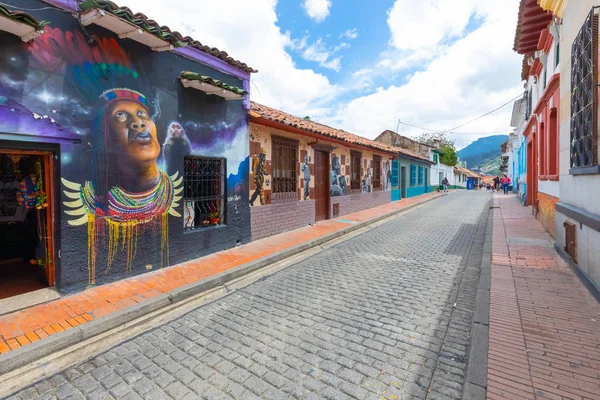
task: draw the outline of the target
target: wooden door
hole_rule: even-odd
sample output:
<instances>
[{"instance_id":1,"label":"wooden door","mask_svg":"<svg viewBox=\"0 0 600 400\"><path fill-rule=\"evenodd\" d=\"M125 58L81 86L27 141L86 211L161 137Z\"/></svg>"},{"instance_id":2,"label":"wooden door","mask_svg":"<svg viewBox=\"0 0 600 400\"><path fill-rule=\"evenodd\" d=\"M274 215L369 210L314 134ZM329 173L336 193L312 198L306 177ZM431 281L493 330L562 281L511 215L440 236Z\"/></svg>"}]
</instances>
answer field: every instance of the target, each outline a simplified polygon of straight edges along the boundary
<instances>
[{"instance_id":1,"label":"wooden door","mask_svg":"<svg viewBox=\"0 0 600 400\"><path fill-rule=\"evenodd\" d=\"M48 207L39 214L42 218L39 222L42 233L40 240L46 241L46 247L48 252L46 260L45 276L49 286L54 286L55 282L55 256L54 252L55 246L54 232L55 222L55 211L61 208L55 204L56 193L55 190L55 174L53 158L54 154L48 151L28 150L6 149L2 148L0 152L8 154L40 156L41 160L43 187L47 200Z\"/></svg>"},{"instance_id":2,"label":"wooden door","mask_svg":"<svg viewBox=\"0 0 600 400\"><path fill-rule=\"evenodd\" d=\"M329 194L330 190L329 175L329 153L322 151L315 151L315 182L314 193L316 221L319 221L329 219Z\"/></svg>"}]
</instances>

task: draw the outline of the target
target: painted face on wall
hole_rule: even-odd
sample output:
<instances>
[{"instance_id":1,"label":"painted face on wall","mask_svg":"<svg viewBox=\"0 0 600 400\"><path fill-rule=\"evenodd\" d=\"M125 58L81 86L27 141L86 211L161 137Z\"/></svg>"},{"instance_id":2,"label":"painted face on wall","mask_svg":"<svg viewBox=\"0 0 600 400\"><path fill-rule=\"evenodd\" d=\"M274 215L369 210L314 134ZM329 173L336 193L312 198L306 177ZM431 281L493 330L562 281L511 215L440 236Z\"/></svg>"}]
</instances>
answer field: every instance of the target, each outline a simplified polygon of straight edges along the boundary
<instances>
[{"instance_id":1,"label":"painted face on wall","mask_svg":"<svg viewBox=\"0 0 600 400\"><path fill-rule=\"evenodd\" d=\"M182 138L185 134L182 125L176 122L172 122L174 123L171 123L169 129L169 133L171 137Z\"/></svg>"},{"instance_id":2,"label":"painted face on wall","mask_svg":"<svg viewBox=\"0 0 600 400\"><path fill-rule=\"evenodd\" d=\"M106 110L111 141L119 147L118 153L125 154L128 156L129 160L135 163L143 163L156 160L160 153L160 147L157 138L156 125L149 115L147 108L140 103L132 100L120 99L110 104Z\"/></svg>"}]
</instances>

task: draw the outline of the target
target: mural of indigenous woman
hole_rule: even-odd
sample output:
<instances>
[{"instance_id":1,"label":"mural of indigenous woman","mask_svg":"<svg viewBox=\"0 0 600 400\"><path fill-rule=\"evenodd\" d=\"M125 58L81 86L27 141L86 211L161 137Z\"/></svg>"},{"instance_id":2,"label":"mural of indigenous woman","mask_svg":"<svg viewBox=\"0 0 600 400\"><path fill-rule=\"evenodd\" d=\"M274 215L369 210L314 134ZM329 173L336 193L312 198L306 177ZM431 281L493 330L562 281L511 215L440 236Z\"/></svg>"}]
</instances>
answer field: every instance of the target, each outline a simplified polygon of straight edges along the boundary
<instances>
[{"instance_id":1,"label":"mural of indigenous woman","mask_svg":"<svg viewBox=\"0 0 600 400\"><path fill-rule=\"evenodd\" d=\"M126 253L126 272L131 271L133 261L136 256L138 237L147 230L160 232L160 265L169 265L168 226L168 216L181 217L175 208L180 206L183 179L177 171L171 176L159 169L158 160L161 153L153 111L152 104L139 88L151 86L140 83L140 76L132 67L128 56L115 41L98 39L100 49L89 54L86 47L60 54L52 53L52 43L69 37L84 46L79 34L73 35L54 29L46 40L36 42L36 57L45 64L56 65L63 63L65 80L83 104L92 104L95 111L91 126L91 156L92 176L83 182L75 182L61 178L67 200L63 202L70 226L88 225L88 284L93 285L96 279L96 261L99 254L98 246L106 246L106 274L121 251Z\"/></svg>"},{"instance_id":2,"label":"mural of indigenous woman","mask_svg":"<svg viewBox=\"0 0 600 400\"><path fill-rule=\"evenodd\" d=\"M129 39L123 39L101 27L93 26L82 27L72 15L49 10L41 15L52 22L37 39L26 43L17 38L0 33L3 49L0 55L0 131L18 134L28 148L52 148L55 175L47 183L52 189L51 206L61 214L55 220L56 284L59 289L69 291L116 280L124 277L200 257L251 240L250 205L240 195L250 191L247 111L242 100L229 101L193 88L185 88L178 78L180 71L198 71L236 86L243 86L243 77L222 72L209 65L169 51L160 52ZM198 210L190 214L183 205L204 202L209 189L219 194L212 201L219 205L218 230L202 222ZM188 160L218 159L220 168L213 171L214 179L208 181L198 172L192 180ZM268 177L263 177L265 190L268 186Z\"/></svg>"},{"instance_id":3,"label":"mural of indigenous woman","mask_svg":"<svg viewBox=\"0 0 600 400\"><path fill-rule=\"evenodd\" d=\"M95 122L92 164L95 178L80 185L62 178L65 196L73 200L63 203L69 210L64 212L74 217L68 224L76 226L87 224L91 283L94 284L96 250L96 237L98 229L108 229L108 272L121 244L127 250L127 269L131 268L131 264L135 255L139 227L150 223L160 225L162 234L161 247L161 258L168 262L168 228L167 215L182 217L174 208L179 206L182 178L176 173L170 177L158 168L157 162L160 152L156 126L150 115L150 105L144 95L131 89L115 88L103 92L100 97L100 106Z\"/></svg>"}]
</instances>

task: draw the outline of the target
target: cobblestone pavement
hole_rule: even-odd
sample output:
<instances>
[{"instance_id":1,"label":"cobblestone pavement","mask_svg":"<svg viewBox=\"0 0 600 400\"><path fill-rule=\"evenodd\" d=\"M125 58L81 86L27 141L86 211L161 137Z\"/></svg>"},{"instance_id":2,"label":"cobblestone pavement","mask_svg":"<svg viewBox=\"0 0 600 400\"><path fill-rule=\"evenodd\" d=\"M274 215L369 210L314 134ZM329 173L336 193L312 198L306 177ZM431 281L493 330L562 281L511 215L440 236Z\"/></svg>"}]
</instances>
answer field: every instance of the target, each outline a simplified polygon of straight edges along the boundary
<instances>
[{"instance_id":1,"label":"cobblestone pavement","mask_svg":"<svg viewBox=\"0 0 600 400\"><path fill-rule=\"evenodd\" d=\"M483 244L474 240L484 234L490 195L484 192L461 192L444 197L358 236L329 248L310 258L116 347L94 358L38 383L14 395L11 399L283 399L289 398L306 399L434 399L461 398L468 351L470 330Z\"/></svg>"}]
</instances>

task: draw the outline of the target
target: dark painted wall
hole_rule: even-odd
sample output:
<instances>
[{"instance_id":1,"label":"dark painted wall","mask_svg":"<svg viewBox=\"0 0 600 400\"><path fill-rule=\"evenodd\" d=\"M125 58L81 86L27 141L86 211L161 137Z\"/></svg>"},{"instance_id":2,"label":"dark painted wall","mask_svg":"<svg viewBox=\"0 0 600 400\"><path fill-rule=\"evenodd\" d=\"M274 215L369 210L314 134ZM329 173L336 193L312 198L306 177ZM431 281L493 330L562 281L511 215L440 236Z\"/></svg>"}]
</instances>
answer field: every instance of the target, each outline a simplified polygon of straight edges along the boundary
<instances>
[{"instance_id":1,"label":"dark painted wall","mask_svg":"<svg viewBox=\"0 0 600 400\"><path fill-rule=\"evenodd\" d=\"M37 0L4 0L22 8L43 10L28 12L38 19L51 22L43 35L26 45L17 37L0 31L0 140L57 143L60 147L60 177L65 179L54 187L61 192L60 212L54 217L60 225L60 258L55 261L57 285L62 291L70 291L181 262L250 241L250 212L246 195L249 190L247 113L241 101L230 101L182 86L178 78L181 71L195 71L242 88L241 80L170 52L156 52L131 40L120 40L113 33L92 25L84 29L70 13L48 8L48 4ZM206 228L184 233L182 187L183 151L174 151L166 160L164 150L170 126L174 121L183 126L193 155L225 158L227 167L227 205L225 226ZM139 133L133 133L132 120L138 121ZM142 192L144 199L130 204Z\"/></svg>"}]
</instances>

